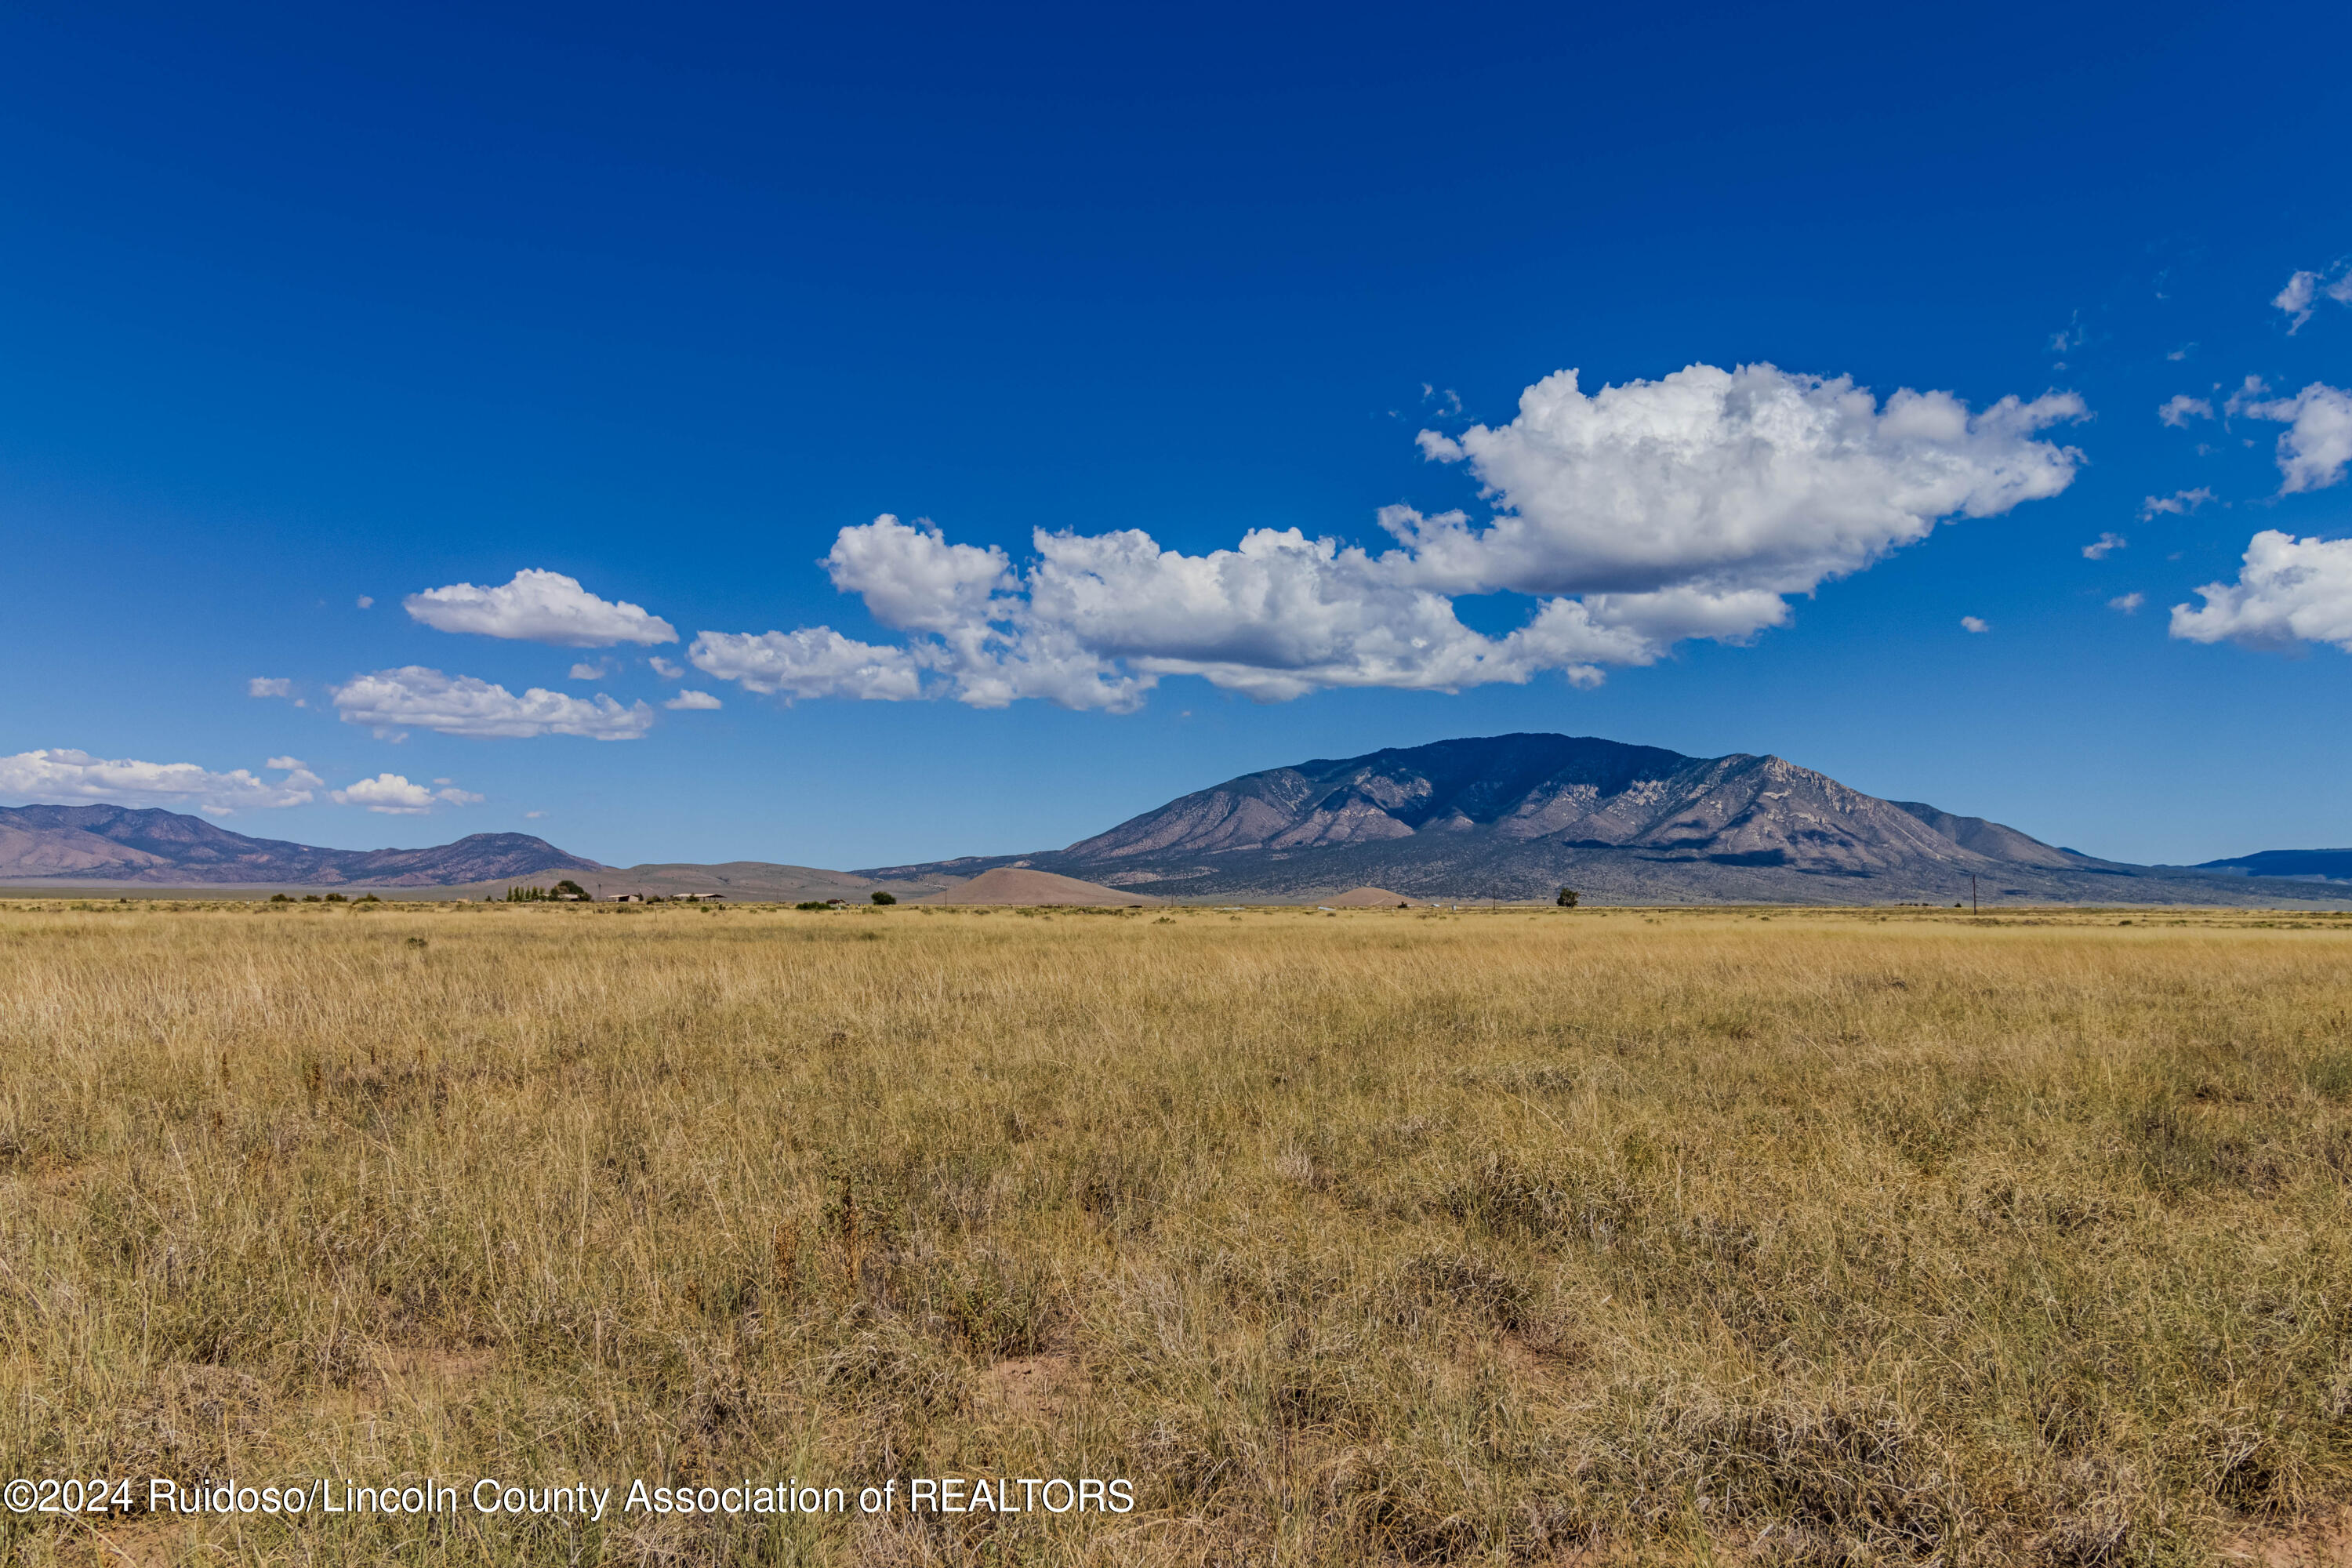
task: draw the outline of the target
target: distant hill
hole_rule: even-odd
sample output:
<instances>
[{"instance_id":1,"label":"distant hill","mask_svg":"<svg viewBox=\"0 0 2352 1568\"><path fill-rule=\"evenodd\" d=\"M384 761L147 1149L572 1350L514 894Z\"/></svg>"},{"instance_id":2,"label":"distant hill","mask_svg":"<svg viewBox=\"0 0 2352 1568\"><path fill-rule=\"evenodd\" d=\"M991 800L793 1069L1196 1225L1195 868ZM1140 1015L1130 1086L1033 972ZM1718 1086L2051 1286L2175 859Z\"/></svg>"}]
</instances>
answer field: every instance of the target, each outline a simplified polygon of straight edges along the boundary
<instances>
[{"instance_id":1,"label":"distant hill","mask_svg":"<svg viewBox=\"0 0 2352 1568\"><path fill-rule=\"evenodd\" d=\"M2241 876L2352 882L2352 848L2325 848L2321 849L2263 851L2242 857L2201 863L2193 869Z\"/></svg>"},{"instance_id":2,"label":"distant hill","mask_svg":"<svg viewBox=\"0 0 2352 1568\"><path fill-rule=\"evenodd\" d=\"M1318 760L1242 776L1183 796L1062 850L869 869L866 877L975 876L1002 865L1034 868L1172 898L1306 899L1366 883L1420 899L1543 899L1563 884L1599 899L1627 901L1955 902L1976 895L1990 904L2080 901L2242 903L2335 895L2247 888L2242 878L2109 862L2044 843L1999 823L1872 796L1776 756L1697 757L1593 738L1516 733Z\"/></svg>"},{"instance_id":3,"label":"distant hill","mask_svg":"<svg viewBox=\"0 0 2352 1568\"><path fill-rule=\"evenodd\" d=\"M565 853L537 837L517 834L477 834L446 845L417 849L337 850L243 836L200 818L163 810L96 805L80 806L37 805L0 809L0 882L104 882L144 885L278 884L368 888L436 887L603 869L597 862Z\"/></svg>"}]
</instances>

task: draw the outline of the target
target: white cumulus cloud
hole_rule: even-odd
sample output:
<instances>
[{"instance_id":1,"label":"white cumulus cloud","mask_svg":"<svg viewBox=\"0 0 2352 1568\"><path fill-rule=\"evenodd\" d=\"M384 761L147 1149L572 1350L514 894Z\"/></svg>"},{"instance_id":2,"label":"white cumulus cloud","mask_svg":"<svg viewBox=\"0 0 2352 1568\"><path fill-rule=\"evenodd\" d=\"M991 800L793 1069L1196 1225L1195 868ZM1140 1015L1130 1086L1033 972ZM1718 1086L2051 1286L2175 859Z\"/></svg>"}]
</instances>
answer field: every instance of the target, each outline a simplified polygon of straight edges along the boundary
<instances>
[{"instance_id":1,"label":"white cumulus cloud","mask_svg":"<svg viewBox=\"0 0 2352 1568\"><path fill-rule=\"evenodd\" d=\"M2245 389L2231 404L2231 411L2291 426L2276 441L2276 462L2284 477L2281 494L2327 488L2342 480L2347 463L2352 463L2352 393L2315 381L2292 397L2259 401L2255 395L2264 389L2251 376Z\"/></svg>"},{"instance_id":2,"label":"white cumulus cloud","mask_svg":"<svg viewBox=\"0 0 2352 1568\"><path fill-rule=\"evenodd\" d=\"M283 699L291 697L293 687L290 679L254 677L249 679L247 685L249 697L257 699Z\"/></svg>"},{"instance_id":3,"label":"white cumulus cloud","mask_svg":"<svg viewBox=\"0 0 2352 1568\"><path fill-rule=\"evenodd\" d=\"M437 802L457 805L481 804L483 796L449 786L436 790L412 782L403 775L387 772L331 792L331 798L338 805L362 805L373 812L390 815L420 815L429 810Z\"/></svg>"},{"instance_id":4,"label":"white cumulus cloud","mask_svg":"<svg viewBox=\"0 0 2352 1568\"><path fill-rule=\"evenodd\" d=\"M622 643L650 645L675 642L678 637L669 623L633 604L608 602L585 590L575 578L545 570L523 569L507 584L486 588L465 582L409 595L403 602L411 617L436 629L576 647L605 647Z\"/></svg>"},{"instance_id":5,"label":"white cumulus cloud","mask_svg":"<svg viewBox=\"0 0 2352 1568\"><path fill-rule=\"evenodd\" d=\"M2145 595L2138 592L2133 592L2107 600L2107 606L2126 615L2135 615L2145 604Z\"/></svg>"},{"instance_id":6,"label":"white cumulus cloud","mask_svg":"<svg viewBox=\"0 0 2352 1568\"><path fill-rule=\"evenodd\" d=\"M650 657L647 662L656 674L666 679L681 679L687 672L683 667L666 658L657 655Z\"/></svg>"},{"instance_id":7,"label":"white cumulus cloud","mask_svg":"<svg viewBox=\"0 0 2352 1568\"><path fill-rule=\"evenodd\" d=\"M604 679L608 671L602 661L594 662L578 661L570 666L567 678L573 680L593 681Z\"/></svg>"},{"instance_id":8,"label":"white cumulus cloud","mask_svg":"<svg viewBox=\"0 0 2352 1568\"><path fill-rule=\"evenodd\" d=\"M2352 540L2298 539L2282 531L2263 531L2250 541L2237 582L2208 584L2197 590L2205 605L2193 611L2186 603L2171 608L2170 636L2210 644L2228 640L2250 647L2281 648L2301 642L2327 642L2352 653Z\"/></svg>"},{"instance_id":9,"label":"white cumulus cloud","mask_svg":"<svg viewBox=\"0 0 2352 1568\"><path fill-rule=\"evenodd\" d=\"M711 710L720 709L723 705L720 700L710 693L696 689L682 689L673 698L662 704L666 709L682 710Z\"/></svg>"},{"instance_id":10,"label":"white cumulus cloud","mask_svg":"<svg viewBox=\"0 0 2352 1568\"><path fill-rule=\"evenodd\" d=\"M2099 560L2116 551L2126 547L2127 540L2123 536L2110 531L2102 533L2097 541L2082 548L2081 552L2085 559Z\"/></svg>"},{"instance_id":11,"label":"white cumulus cloud","mask_svg":"<svg viewBox=\"0 0 2352 1568\"><path fill-rule=\"evenodd\" d=\"M1960 620L1960 624L1964 630L1972 634L1982 634L1990 631L1990 623L1979 617L1973 616L1964 616Z\"/></svg>"},{"instance_id":12,"label":"white cumulus cloud","mask_svg":"<svg viewBox=\"0 0 2352 1568\"><path fill-rule=\"evenodd\" d=\"M522 738L555 733L603 740L629 740L642 737L654 722L655 712L642 700L626 709L604 693L586 700L535 687L519 696L479 678L449 676L437 669L410 666L360 676L332 692L333 703L345 721L386 730L422 728L457 735Z\"/></svg>"},{"instance_id":13,"label":"white cumulus cloud","mask_svg":"<svg viewBox=\"0 0 2352 1568\"><path fill-rule=\"evenodd\" d=\"M227 815L238 810L283 808L309 804L321 781L290 758L272 759L268 767L289 771L286 779L274 784L244 768L216 773L194 763L160 763L127 759L101 759L76 749L40 749L0 758L0 796L47 804L102 803Z\"/></svg>"},{"instance_id":14,"label":"white cumulus cloud","mask_svg":"<svg viewBox=\"0 0 2352 1568\"><path fill-rule=\"evenodd\" d=\"M2171 427L2185 428L2192 418L2213 418L2213 410L2210 401L2180 394L2170 398L2157 410L2160 423Z\"/></svg>"},{"instance_id":15,"label":"white cumulus cloud","mask_svg":"<svg viewBox=\"0 0 2352 1568\"><path fill-rule=\"evenodd\" d=\"M1376 518L1395 546L1377 552L1292 530L1250 530L1234 547L1187 555L1137 530L1032 533L1033 559L1017 564L1003 549L950 542L936 526L887 516L842 531L824 563L837 590L858 594L877 620L908 636L904 646L863 644L824 626L755 635L703 632L688 653L698 668L759 691L903 700L939 692L985 708L1034 696L1073 708L1132 709L1161 678L1184 673L1266 700L1338 686L1451 689L1556 671L1590 685L1606 665L1645 665L1686 637L1741 641L1789 619L1788 596L1866 567L1953 516L1989 516L2064 489L2080 455L2037 434L2085 413L2073 394L2004 400L1976 415L1949 393L1898 391L1884 403L1846 379L1696 365L1660 379L1583 393L1572 370L1528 387L1509 424L1417 437L1427 458L1466 466L1490 506L1487 521L1390 506ZM1524 624L1502 637L1474 632L1455 614L1456 596L1519 594L1538 601Z\"/></svg>"},{"instance_id":16,"label":"white cumulus cloud","mask_svg":"<svg viewBox=\"0 0 2352 1568\"><path fill-rule=\"evenodd\" d=\"M913 657L904 648L862 643L819 626L789 633L741 634L701 633L688 650L695 667L716 678L736 681L752 691L797 698L835 696L895 701L920 696L919 671Z\"/></svg>"}]
</instances>

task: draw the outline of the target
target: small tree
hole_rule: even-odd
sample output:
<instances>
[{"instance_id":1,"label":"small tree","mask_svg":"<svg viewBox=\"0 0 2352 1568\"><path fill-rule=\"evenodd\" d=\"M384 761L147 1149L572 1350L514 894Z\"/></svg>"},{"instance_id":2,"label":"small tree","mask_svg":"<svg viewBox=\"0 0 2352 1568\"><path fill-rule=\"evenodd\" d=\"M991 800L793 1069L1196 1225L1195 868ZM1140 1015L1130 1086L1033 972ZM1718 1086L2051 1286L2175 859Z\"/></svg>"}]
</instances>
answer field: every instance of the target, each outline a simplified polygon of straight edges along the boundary
<instances>
[{"instance_id":1,"label":"small tree","mask_svg":"<svg viewBox=\"0 0 2352 1568\"><path fill-rule=\"evenodd\" d=\"M875 890L870 894L871 901L875 906L887 906L895 905L898 901L892 893L883 890Z\"/></svg>"},{"instance_id":2,"label":"small tree","mask_svg":"<svg viewBox=\"0 0 2352 1568\"><path fill-rule=\"evenodd\" d=\"M1578 906L1579 895L1573 889L1562 887L1559 889L1556 901L1559 908L1572 909Z\"/></svg>"}]
</instances>

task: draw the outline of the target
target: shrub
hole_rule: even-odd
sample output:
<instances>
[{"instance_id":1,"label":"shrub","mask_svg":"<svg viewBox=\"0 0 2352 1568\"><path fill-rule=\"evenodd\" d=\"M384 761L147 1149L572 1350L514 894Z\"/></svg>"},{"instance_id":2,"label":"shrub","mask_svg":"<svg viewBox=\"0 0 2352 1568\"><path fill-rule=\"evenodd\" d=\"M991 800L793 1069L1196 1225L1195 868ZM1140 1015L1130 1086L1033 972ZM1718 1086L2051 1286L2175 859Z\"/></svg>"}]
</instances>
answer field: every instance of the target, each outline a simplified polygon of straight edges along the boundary
<instances>
[{"instance_id":1,"label":"shrub","mask_svg":"<svg viewBox=\"0 0 2352 1568\"><path fill-rule=\"evenodd\" d=\"M1575 890L1567 887L1562 887L1559 889L1556 900L1557 907L1571 909L1578 907L1579 896Z\"/></svg>"},{"instance_id":2,"label":"shrub","mask_svg":"<svg viewBox=\"0 0 2352 1568\"><path fill-rule=\"evenodd\" d=\"M346 896L340 893L330 893L324 897L323 901L331 903L344 903L350 901Z\"/></svg>"},{"instance_id":3,"label":"shrub","mask_svg":"<svg viewBox=\"0 0 2352 1568\"><path fill-rule=\"evenodd\" d=\"M898 901L892 893L882 890L875 890L870 896L872 903L877 906L886 906L894 905Z\"/></svg>"},{"instance_id":4,"label":"shrub","mask_svg":"<svg viewBox=\"0 0 2352 1568\"><path fill-rule=\"evenodd\" d=\"M281 892L273 894L268 901L274 904L290 903L294 900L287 894Z\"/></svg>"}]
</instances>

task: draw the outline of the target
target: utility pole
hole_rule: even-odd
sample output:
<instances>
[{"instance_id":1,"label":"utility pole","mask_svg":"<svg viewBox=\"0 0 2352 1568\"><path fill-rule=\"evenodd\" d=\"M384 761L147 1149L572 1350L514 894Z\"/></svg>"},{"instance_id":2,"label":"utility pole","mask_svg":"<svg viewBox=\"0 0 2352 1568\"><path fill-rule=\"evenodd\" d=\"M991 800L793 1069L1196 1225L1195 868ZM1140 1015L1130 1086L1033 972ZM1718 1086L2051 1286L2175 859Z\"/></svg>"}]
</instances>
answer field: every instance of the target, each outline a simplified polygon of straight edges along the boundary
<instances>
[{"instance_id":1,"label":"utility pole","mask_svg":"<svg viewBox=\"0 0 2352 1568\"><path fill-rule=\"evenodd\" d=\"M1980 914L1980 905L1979 900L1978 879L1975 874L1971 874L1971 907L1972 914Z\"/></svg>"}]
</instances>

